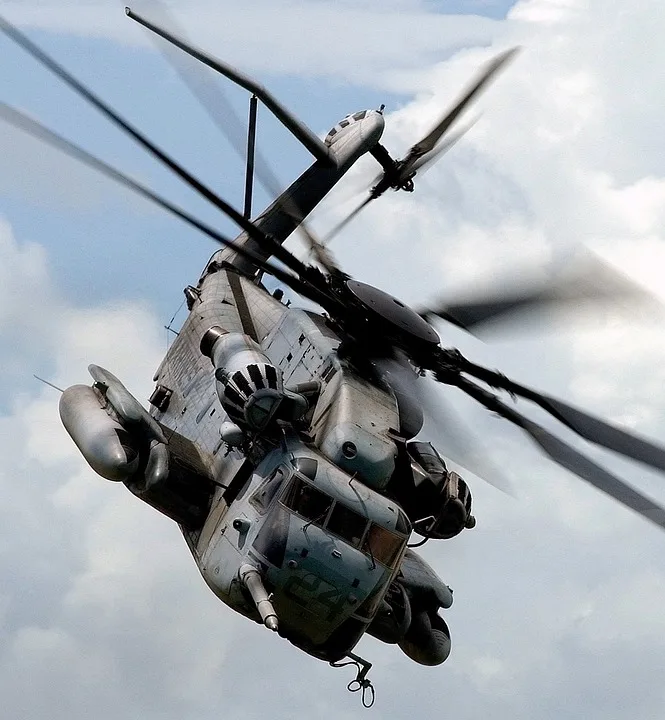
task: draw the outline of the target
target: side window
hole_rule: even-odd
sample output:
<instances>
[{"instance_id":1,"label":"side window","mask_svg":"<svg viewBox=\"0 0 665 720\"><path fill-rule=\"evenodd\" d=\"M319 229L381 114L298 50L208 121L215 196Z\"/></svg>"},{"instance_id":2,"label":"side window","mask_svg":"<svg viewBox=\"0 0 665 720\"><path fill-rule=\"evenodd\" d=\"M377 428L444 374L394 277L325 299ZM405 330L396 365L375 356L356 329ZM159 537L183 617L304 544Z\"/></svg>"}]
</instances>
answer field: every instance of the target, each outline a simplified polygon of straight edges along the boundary
<instances>
[{"instance_id":1,"label":"side window","mask_svg":"<svg viewBox=\"0 0 665 720\"><path fill-rule=\"evenodd\" d=\"M264 513L268 508L280 487L285 477L285 472L283 468L278 468L273 472L269 478L264 481L250 497L250 503L256 507L259 512Z\"/></svg>"},{"instance_id":2,"label":"side window","mask_svg":"<svg viewBox=\"0 0 665 720\"><path fill-rule=\"evenodd\" d=\"M362 550L383 565L390 567L393 566L406 540L384 528L372 523L369 531L363 543Z\"/></svg>"}]
</instances>

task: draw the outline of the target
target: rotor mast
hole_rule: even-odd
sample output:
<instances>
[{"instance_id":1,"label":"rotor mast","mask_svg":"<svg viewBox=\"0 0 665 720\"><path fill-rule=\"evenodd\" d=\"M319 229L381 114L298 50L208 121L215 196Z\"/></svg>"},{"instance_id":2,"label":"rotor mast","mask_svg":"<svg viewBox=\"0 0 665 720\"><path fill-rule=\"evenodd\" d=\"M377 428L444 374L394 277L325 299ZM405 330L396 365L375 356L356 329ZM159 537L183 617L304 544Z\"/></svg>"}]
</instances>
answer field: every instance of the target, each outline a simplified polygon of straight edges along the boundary
<instances>
[{"instance_id":1,"label":"rotor mast","mask_svg":"<svg viewBox=\"0 0 665 720\"><path fill-rule=\"evenodd\" d=\"M243 216L247 219L251 219L253 184L255 153L258 100L256 95L252 95L250 99L247 147L246 173L245 182L245 190Z\"/></svg>"}]
</instances>

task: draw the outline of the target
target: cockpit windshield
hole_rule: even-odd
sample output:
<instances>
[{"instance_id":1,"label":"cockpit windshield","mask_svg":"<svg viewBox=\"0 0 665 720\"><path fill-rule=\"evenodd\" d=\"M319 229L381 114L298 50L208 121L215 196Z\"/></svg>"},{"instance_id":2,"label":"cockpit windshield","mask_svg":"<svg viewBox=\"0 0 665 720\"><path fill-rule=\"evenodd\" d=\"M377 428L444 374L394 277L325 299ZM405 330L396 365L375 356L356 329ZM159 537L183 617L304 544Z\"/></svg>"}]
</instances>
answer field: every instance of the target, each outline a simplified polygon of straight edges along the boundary
<instances>
[{"instance_id":1,"label":"cockpit windshield","mask_svg":"<svg viewBox=\"0 0 665 720\"><path fill-rule=\"evenodd\" d=\"M308 482L302 477L295 475L281 501L288 508L306 520L308 524L312 524L328 531L354 547L359 549L375 563L394 568L407 537L391 531L371 521L366 517L348 507L344 503L337 501Z\"/></svg>"},{"instance_id":2,"label":"cockpit windshield","mask_svg":"<svg viewBox=\"0 0 665 720\"><path fill-rule=\"evenodd\" d=\"M324 522L333 503L333 499L299 477L295 476L283 500L284 504L299 515L317 526L323 527Z\"/></svg>"},{"instance_id":3,"label":"cockpit windshield","mask_svg":"<svg viewBox=\"0 0 665 720\"><path fill-rule=\"evenodd\" d=\"M339 502L336 502L326 526L328 530L348 542L354 547L359 547L368 523L367 519Z\"/></svg>"}]
</instances>

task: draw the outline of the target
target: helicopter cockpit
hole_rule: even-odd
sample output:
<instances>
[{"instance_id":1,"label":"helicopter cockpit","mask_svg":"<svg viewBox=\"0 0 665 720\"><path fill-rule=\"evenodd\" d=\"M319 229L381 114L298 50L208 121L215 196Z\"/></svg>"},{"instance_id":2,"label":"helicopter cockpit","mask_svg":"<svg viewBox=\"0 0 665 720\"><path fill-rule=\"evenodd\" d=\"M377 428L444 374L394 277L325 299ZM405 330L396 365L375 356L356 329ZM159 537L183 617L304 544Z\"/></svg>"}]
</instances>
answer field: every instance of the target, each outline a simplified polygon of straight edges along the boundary
<instances>
[{"instance_id":1,"label":"helicopter cockpit","mask_svg":"<svg viewBox=\"0 0 665 720\"><path fill-rule=\"evenodd\" d=\"M281 500L284 506L305 520L307 525L314 525L326 531L365 554L373 564L378 563L388 568L394 568L408 535L409 526L405 515L399 510L398 515L401 533L396 533L371 520L368 516L350 508L342 501L335 499L312 484L296 472Z\"/></svg>"},{"instance_id":2,"label":"helicopter cockpit","mask_svg":"<svg viewBox=\"0 0 665 720\"><path fill-rule=\"evenodd\" d=\"M253 493L248 500L263 516L260 529L252 542L252 552L260 562L280 624L279 632L297 645L324 659L333 660L347 652L364 632L374 613L376 604L394 577L411 531L411 526L404 511L395 503L357 481L324 458L301 445L288 463L282 462Z\"/></svg>"}]
</instances>

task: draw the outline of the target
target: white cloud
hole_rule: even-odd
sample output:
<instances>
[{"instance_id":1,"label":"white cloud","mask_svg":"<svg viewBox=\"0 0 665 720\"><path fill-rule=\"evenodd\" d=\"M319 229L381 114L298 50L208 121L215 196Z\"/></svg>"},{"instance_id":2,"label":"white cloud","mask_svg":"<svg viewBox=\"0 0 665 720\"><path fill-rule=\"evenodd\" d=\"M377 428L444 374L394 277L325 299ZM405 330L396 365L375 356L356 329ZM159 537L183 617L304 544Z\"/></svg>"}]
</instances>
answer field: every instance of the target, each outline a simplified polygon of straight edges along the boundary
<instances>
[{"instance_id":1,"label":"white cloud","mask_svg":"<svg viewBox=\"0 0 665 720\"><path fill-rule=\"evenodd\" d=\"M202 0L185 10L177 4L169 4L194 43L249 71L315 77L325 76L344 83L363 84L387 76L387 72L401 67L414 67L469 44L487 44L496 32L497 22L478 16L443 16L420 2L382 3L378 12L376 2L351 1L343 3L315 0L304 2L285 1L278 4L264 0L253 0L240 6L232 2L221 3ZM24 26L56 32L67 32L94 37L101 36L132 45L146 45L147 41L143 30L127 19L122 11L123 5L90 1L73 9L71 3L59 0L37 2L3 2L3 12L11 20ZM157 17L159 10L146 1L132 4L132 9L148 17ZM309 42L312 34L316 33L317 43ZM211 22L210 17L220 17L219 21Z\"/></svg>"},{"instance_id":2,"label":"white cloud","mask_svg":"<svg viewBox=\"0 0 665 720\"><path fill-rule=\"evenodd\" d=\"M176 527L134 499L122 486L105 482L88 468L59 422L56 391L32 383L28 390L10 392L11 406L0 418L0 446L3 460L0 478L2 529L0 536L0 575L3 580L1 625L0 682L7 714L16 717L72 717L102 702L116 718L115 709L151 704L150 691L171 698L188 694L186 683L200 659L205 657L204 675L224 662L224 648L209 631L213 621L220 631L227 621L219 622L217 604L202 587ZM64 302L50 283L43 248L18 244L5 222L0 239L7 296L3 306L3 338L13 329L21 340L3 351L25 369L31 353L40 352L54 369L53 380L63 385L90 381L85 367L91 360L107 366L122 377L128 386L144 397L161 354L163 335L155 318L143 306L126 304L77 310ZM166 671L155 675L155 685L142 690L137 683L135 697L117 700L134 673L134 653L153 668L159 666ZM34 284L35 292L19 300L11 291ZM34 323L43 329L38 335L32 332ZM202 596L203 600L194 617L190 617Z\"/></svg>"}]
</instances>

